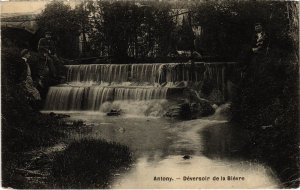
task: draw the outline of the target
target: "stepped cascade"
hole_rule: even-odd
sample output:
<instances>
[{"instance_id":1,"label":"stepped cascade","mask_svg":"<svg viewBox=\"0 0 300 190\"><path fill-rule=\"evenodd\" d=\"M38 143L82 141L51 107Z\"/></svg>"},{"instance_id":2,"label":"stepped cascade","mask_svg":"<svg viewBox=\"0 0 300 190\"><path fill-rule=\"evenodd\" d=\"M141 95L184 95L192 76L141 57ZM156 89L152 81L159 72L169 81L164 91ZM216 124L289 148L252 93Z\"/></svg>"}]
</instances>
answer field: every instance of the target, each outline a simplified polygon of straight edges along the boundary
<instances>
[{"instance_id":1,"label":"stepped cascade","mask_svg":"<svg viewBox=\"0 0 300 190\"><path fill-rule=\"evenodd\" d=\"M165 63L131 64L100 64L78 65L66 65L67 69L67 83L56 86L50 87L46 100L44 110L80 110L99 111L104 102L123 101L129 100L132 101L142 101L168 99L172 94L173 91L182 91L188 84L205 80L209 80L213 82L216 87L222 91L225 91L225 71L226 65L222 64L206 63Z\"/></svg>"},{"instance_id":2,"label":"stepped cascade","mask_svg":"<svg viewBox=\"0 0 300 190\"><path fill-rule=\"evenodd\" d=\"M68 65L67 82L83 82L94 83L117 82L132 82L154 84L160 84L164 82L168 82L193 81L201 80L201 71L202 67L198 64L191 65L190 63L167 63L159 64L155 63L155 64L104 64L78 65Z\"/></svg>"}]
</instances>

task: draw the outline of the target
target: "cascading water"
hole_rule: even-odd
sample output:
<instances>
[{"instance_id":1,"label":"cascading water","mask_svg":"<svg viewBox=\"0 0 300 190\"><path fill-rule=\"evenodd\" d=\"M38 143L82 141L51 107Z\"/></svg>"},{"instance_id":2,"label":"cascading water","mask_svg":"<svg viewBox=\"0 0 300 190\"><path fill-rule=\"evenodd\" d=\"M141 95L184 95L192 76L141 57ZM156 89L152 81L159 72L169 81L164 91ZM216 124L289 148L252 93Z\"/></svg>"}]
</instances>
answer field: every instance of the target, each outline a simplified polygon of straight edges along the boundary
<instances>
[{"instance_id":1,"label":"cascading water","mask_svg":"<svg viewBox=\"0 0 300 190\"><path fill-rule=\"evenodd\" d=\"M84 96L84 106L86 107L82 108L86 110L91 110L95 111L100 109L100 107L104 102L109 101L113 101L114 88L113 90L113 88L97 86L92 86L94 87L90 87L86 88L86 93Z\"/></svg>"},{"instance_id":2,"label":"cascading water","mask_svg":"<svg viewBox=\"0 0 300 190\"><path fill-rule=\"evenodd\" d=\"M68 71L67 76L67 81L70 82L75 82L79 83L86 82L90 83L92 82L96 83L107 82L121 82L128 81L128 77L129 65L111 64L112 65L102 64L92 64L90 65L68 65L67 67Z\"/></svg>"},{"instance_id":3,"label":"cascading water","mask_svg":"<svg viewBox=\"0 0 300 190\"><path fill-rule=\"evenodd\" d=\"M202 80L203 71L203 64L178 63L170 63L152 64L102 64L80 65L70 65L66 66L68 70L67 77L67 81L70 83L74 82L81 83L93 83L112 82L119 83L123 82L140 83L145 83L150 85L157 84L161 84L165 82L174 82L172 83L183 81L198 81Z\"/></svg>"},{"instance_id":4,"label":"cascading water","mask_svg":"<svg viewBox=\"0 0 300 190\"><path fill-rule=\"evenodd\" d=\"M45 104L45 109L48 110L80 110L83 98L84 92L84 88L82 87L72 87L66 86L62 87L56 86L54 87L50 87L49 92L48 92Z\"/></svg>"},{"instance_id":5,"label":"cascading water","mask_svg":"<svg viewBox=\"0 0 300 190\"><path fill-rule=\"evenodd\" d=\"M119 106L126 102L131 105L135 105L139 102L139 107L143 107L140 103L142 102L149 107L154 107L150 104L145 102L146 101L156 104L161 100L166 100L172 92L182 92L189 82L195 82L204 80L204 78L212 80L217 88L224 91L225 85L225 67L212 64L200 63L155 63L149 64L101 64L79 65L67 65L67 83L58 86L50 87L46 100L45 106L44 110L59 110L72 111L76 110L103 111L108 110L107 103L108 101L113 108L114 102L118 102ZM106 103L105 109L102 107ZM177 84L181 84L180 88Z\"/></svg>"},{"instance_id":6,"label":"cascading water","mask_svg":"<svg viewBox=\"0 0 300 190\"><path fill-rule=\"evenodd\" d=\"M131 80L135 82L146 82L154 84L155 83L159 83L159 73L160 65L158 64L132 64L131 67L131 73L130 71L131 76Z\"/></svg>"},{"instance_id":7,"label":"cascading water","mask_svg":"<svg viewBox=\"0 0 300 190\"><path fill-rule=\"evenodd\" d=\"M204 78L208 79L210 81L215 84L216 90L222 92L218 98L221 101L225 101L226 97L224 92L226 92L225 75L225 67L222 65L218 64L214 64L206 63L205 65L204 63L205 69Z\"/></svg>"}]
</instances>

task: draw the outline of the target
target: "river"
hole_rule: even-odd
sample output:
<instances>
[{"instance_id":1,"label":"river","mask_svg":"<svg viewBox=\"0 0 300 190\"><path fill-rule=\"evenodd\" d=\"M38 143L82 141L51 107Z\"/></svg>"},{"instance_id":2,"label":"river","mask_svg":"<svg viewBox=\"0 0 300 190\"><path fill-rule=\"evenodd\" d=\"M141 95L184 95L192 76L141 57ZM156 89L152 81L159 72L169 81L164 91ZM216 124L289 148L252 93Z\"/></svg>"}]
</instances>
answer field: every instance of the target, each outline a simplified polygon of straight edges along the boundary
<instances>
[{"instance_id":1,"label":"river","mask_svg":"<svg viewBox=\"0 0 300 190\"><path fill-rule=\"evenodd\" d=\"M179 121L155 117L144 117L124 116L110 117L92 112L68 112L71 117L67 120L82 120L91 128L86 132L74 132L69 135L74 139L89 138L102 139L119 143L128 146L133 153L135 160L130 169L114 174L114 177L110 184L109 188L122 188L120 189L141 188L278 188L279 182L276 176L270 168L262 164L239 157L235 152L243 145L246 140L242 131L235 131L231 129L226 120L217 120L213 117L186 121Z\"/></svg>"},{"instance_id":2,"label":"river","mask_svg":"<svg viewBox=\"0 0 300 190\"><path fill-rule=\"evenodd\" d=\"M247 142L246 133L238 129L233 129L218 110L213 117L186 121L171 120L163 117L170 108L183 100L191 100L187 90L199 85L208 80L212 91L211 94L212 102L225 102L227 95L230 90L227 85L227 71L233 70L234 64L230 62L220 62L208 63L200 62L194 64L186 63L93 64L81 65L67 65L67 80L65 84L50 87L45 103L44 110L56 112L67 112L71 116L68 120L83 120L89 128L85 131L74 131L69 137L76 139L88 138L99 139L116 142L128 146L133 153L134 163L129 169L115 174L110 184L110 188L237 188L278 188L278 180L270 168L241 156L238 153ZM113 109L122 111L121 116L109 117L104 114Z\"/></svg>"}]
</instances>

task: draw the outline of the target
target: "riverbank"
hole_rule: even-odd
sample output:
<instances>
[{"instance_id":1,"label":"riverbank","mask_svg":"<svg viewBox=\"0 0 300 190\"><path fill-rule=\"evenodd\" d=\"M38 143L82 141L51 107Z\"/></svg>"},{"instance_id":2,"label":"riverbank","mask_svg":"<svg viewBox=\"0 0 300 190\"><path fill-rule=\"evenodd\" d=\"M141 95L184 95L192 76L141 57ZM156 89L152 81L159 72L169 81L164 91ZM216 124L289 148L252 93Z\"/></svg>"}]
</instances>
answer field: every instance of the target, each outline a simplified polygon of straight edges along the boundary
<instances>
[{"instance_id":1,"label":"riverbank","mask_svg":"<svg viewBox=\"0 0 300 190\"><path fill-rule=\"evenodd\" d=\"M98 140L89 139L77 141L68 137L68 134L72 131L84 131L89 130L82 121L75 121L69 124L63 120L68 115L56 114L52 113L48 114L43 114L39 112L42 102L32 101L28 95L20 90L20 77L16 72L23 62L19 55L20 49L16 47L12 48L3 48L1 59L1 76L2 80L1 93L2 112L1 119L2 123L1 128L2 136L2 186L8 188L14 188L18 189L29 188L62 188L67 186L75 188L79 185L73 186L72 181L80 182L80 176L73 175L69 182L71 183L63 183L61 177L62 173L66 171L61 165L73 168L77 168L76 163L72 162L73 157L69 159L68 155L78 154L78 157L83 156L80 160L88 159L94 161L96 161L101 158L101 164L110 167L99 170L102 173L98 175L100 181L86 185L83 184L79 187L86 188L105 188L107 183L103 182L108 179L111 173L126 163L130 163L131 159L130 152L127 147ZM33 77L37 74L37 70L38 59L37 54L33 52L31 66ZM99 148L103 150L102 154L110 157L102 157L92 153ZM110 155L109 150L114 150L117 155ZM84 147L88 143L92 144L94 147ZM67 160L72 161L69 163L65 163L61 160ZM93 173L88 175L90 177L97 175ZM85 162L82 167L84 167L89 164ZM47 87L43 90L47 93ZM82 171L86 170L79 167ZM59 167L59 170L54 169Z\"/></svg>"},{"instance_id":2,"label":"riverbank","mask_svg":"<svg viewBox=\"0 0 300 190\"><path fill-rule=\"evenodd\" d=\"M291 129L286 129L286 127L268 128L270 129L250 130L249 132L251 140L247 147L250 151L249 152L251 155L252 159L255 159L262 163L266 164L273 168L279 178L281 182L281 186L285 188L299 188L299 157L298 134L297 130L293 132Z\"/></svg>"},{"instance_id":3,"label":"riverbank","mask_svg":"<svg viewBox=\"0 0 300 190\"><path fill-rule=\"evenodd\" d=\"M4 126L2 132L5 136L2 146L2 164L3 186L14 188L107 188L108 182L112 175L121 168L128 167L132 160L130 150L125 146L115 143L111 143L98 139L84 139L76 140L69 138L68 134L72 131L89 131L88 127L81 122L72 122L72 124L68 124L60 118L60 115L52 114L42 114L34 117L40 122L37 127L19 129L13 126Z\"/></svg>"},{"instance_id":4,"label":"riverbank","mask_svg":"<svg viewBox=\"0 0 300 190\"><path fill-rule=\"evenodd\" d=\"M203 137L205 143L204 147L203 154L209 158L216 159L243 159L265 165L271 168L274 176L275 174L278 178L278 185L282 188L291 188L298 187L299 181L299 164L298 155L299 157L298 142L294 136L297 132L292 133L285 128L275 128L273 127L257 129L246 129L240 124L229 122L218 126L208 127L200 133Z\"/></svg>"}]
</instances>

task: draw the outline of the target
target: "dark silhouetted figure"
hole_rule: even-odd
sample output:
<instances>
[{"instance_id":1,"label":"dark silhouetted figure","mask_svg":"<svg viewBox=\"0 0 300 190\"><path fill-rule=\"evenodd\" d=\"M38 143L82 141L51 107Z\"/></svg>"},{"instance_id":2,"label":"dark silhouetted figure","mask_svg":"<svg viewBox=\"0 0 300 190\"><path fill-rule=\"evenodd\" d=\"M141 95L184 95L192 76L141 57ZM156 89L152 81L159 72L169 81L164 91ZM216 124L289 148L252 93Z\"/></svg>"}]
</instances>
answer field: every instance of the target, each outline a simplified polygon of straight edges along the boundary
<instances>
[{"instance_id":1,"label":"dark silhouetted figure","mask_svg":"<svg viewBox=\"0 0 300 190\"><path fill-rule=\"evenodd\" d=\"M45 38L41 38L39 41L38 46L38 51L41 57L42 56L44 59L46 64L44 65L48 67L48 68L52 77L56 77L57 73L56 72L55 63L56 65L59 61L58 57L57 59L55 44L53 40L52 39L51 32L46 32L45 34Z\"/></svg>"}]
</instances>

